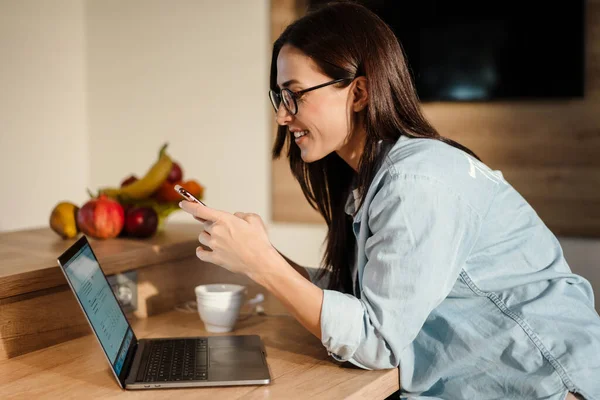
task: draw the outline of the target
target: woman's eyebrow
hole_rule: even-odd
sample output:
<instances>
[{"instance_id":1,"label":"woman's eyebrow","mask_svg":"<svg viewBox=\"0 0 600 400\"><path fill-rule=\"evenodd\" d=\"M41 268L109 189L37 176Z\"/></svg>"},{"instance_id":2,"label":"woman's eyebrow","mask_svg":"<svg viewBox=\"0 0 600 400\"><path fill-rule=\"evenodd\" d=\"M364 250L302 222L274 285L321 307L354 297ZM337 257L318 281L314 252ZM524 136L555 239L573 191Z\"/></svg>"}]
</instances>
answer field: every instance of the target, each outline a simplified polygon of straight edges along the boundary
<instances>
[{"instance_id":1,"label":"woman's eyebrow","mask_svg":"<svg viewBox=\"0 0 600 400\"><path fill-rule=\"evenodd\" d=\"M295 79L290 79L292 80L289 80L280 85L280 88L283 88L288 87L293 84L297 84L301 83L299 81Z\"/></svg>"}]
</instances>

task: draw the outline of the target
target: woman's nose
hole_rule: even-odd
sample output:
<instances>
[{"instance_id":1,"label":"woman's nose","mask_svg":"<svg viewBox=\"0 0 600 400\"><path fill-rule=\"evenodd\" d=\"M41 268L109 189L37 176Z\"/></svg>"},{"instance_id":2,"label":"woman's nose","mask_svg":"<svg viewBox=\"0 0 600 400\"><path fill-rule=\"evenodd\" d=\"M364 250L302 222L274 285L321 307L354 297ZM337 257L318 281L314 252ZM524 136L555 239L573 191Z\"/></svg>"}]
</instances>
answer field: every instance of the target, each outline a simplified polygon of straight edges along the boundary
<instances>
[{"instance_id":1,"label":"woman's nose","mask_svg":"<svg viewBox=\"0 0 600 400\"><path fill-rule=\"evenodd\" d=\"M290 124L289 123L293 117L288 111L285 106L281 103L276 113L276 121L278 125L282 125L282 126Z\"/></svg>"}]
</instances>

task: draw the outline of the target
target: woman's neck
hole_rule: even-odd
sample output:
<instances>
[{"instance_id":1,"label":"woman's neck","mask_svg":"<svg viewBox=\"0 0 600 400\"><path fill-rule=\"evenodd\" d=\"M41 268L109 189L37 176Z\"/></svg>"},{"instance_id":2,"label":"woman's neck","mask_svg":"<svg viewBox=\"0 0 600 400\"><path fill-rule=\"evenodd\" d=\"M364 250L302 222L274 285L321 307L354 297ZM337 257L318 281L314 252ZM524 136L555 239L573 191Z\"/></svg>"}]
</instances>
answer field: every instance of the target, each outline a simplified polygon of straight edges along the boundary
<instances>
[{"instance_id":1,"label":"woman's neck","mask_svg":"<svg viewBox=\"0 0 600 400\"><path fill-rule=\"evenodd\" d=\"M364 128L359 129L351 135L348 141L343 147L336 151L339 156L357 173L360 160L364 151L364 147L366 142L366 132Z\"/></svg>"}]
</instances>

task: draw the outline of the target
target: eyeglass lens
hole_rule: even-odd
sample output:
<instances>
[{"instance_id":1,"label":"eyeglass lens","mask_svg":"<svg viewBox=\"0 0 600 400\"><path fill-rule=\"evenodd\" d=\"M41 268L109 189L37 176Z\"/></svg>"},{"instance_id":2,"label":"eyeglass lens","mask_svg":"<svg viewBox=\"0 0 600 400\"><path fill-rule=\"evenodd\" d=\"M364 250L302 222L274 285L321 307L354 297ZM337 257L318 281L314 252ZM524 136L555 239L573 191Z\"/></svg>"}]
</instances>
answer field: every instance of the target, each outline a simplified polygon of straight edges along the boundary
<instances>
[{"instance_id":1,"label":"eyeglass lens","mask_svg":"<svg viewBox=\"0 0 600 400\"><path fill-rule=\"evenodd\" d=\"M269 92L269 96L272 104L276 112L277 112L282 101L287 111L293 115L295 115L296 111L296 104L291 93L287 90L284 89L279 93L272 91Z\"/></svg>"}]
</instances>

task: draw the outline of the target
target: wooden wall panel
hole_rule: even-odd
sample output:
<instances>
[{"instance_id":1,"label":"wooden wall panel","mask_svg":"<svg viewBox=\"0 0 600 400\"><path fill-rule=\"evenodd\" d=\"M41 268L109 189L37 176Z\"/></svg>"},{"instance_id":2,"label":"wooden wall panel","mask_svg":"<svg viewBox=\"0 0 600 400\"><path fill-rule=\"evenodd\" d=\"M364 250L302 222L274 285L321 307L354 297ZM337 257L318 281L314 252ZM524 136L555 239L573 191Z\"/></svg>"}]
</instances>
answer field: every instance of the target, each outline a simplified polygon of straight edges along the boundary
<instances>
[{"instance_id":1,"label":"wooden wall panel","mask_svg":"<svg viewBox=\"0 0 600 400\"><path fill-rule=\"evenodd\" d=\"M501 170L506 178L530 203L554 233L567 236L600 236L600 130L600 0L592 0L587 2L586 19L586 97L580 100L477 103L427 103L423 105L424 113L441 134L458 141L472 149L492 168ZM272 219L277 222L323 223L322 218L310 208L297 183L292 177L286 160L277 160L272 163ZM292 21L299 16L299 8L290 0L272 0L272 34L274 40L284 27L282 21ZM556 56L560 57L561 48L556 48ZM277 129L273 122L273 132Z\"/></svg>"}]
</instances>

